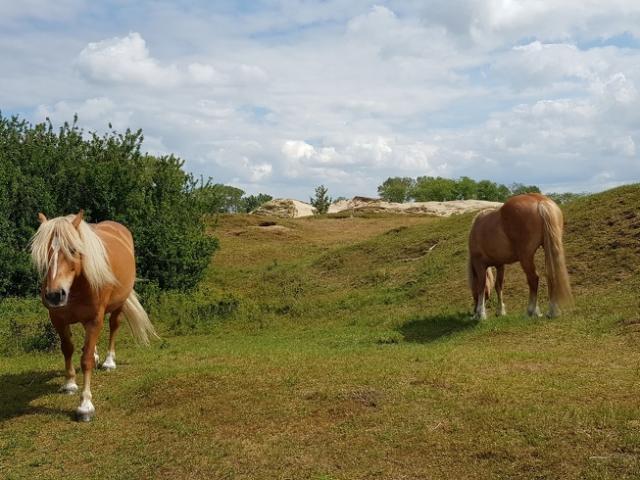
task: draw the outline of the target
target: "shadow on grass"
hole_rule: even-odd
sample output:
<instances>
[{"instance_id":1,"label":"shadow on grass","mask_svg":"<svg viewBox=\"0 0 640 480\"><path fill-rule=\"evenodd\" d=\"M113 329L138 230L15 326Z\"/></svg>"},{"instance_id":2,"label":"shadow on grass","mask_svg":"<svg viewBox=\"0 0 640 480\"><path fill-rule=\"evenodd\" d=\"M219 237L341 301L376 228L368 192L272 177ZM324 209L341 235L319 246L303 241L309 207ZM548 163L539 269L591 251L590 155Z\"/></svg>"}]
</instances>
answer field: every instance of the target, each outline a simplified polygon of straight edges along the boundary
<instances>
[{"instance_id":1,"label":"shadow on grass","mask_svg":"<svg viewBox=\"0 0 640 480\"><path fill-rule=\"evenodd\" d=\"M472 318L470 313L466 312L456 312L458 313L436 315L416 318L410 320L398 329L403 336L405 341L417 343L429 343L450 335L456 332L472 328L478 324L478 320Z\"/></svg>"},{"instance_id":2,"label":"shadow on grass","mask_svg":"<svg viewBox=\"0 0 640 480\"><path fill-rule=\"evenodd\" d=\"M49 371L30 371L17 374L8 374L0 375L0 422L6 421L12 418L27 414L41 413L58 415L69 413L62 410L57 410L46 407L32 406L31 402L45 395L57 392L59 385L50 384L50 380L60 375L60 372L53 370Z\"/></svg>"}]
</instances>

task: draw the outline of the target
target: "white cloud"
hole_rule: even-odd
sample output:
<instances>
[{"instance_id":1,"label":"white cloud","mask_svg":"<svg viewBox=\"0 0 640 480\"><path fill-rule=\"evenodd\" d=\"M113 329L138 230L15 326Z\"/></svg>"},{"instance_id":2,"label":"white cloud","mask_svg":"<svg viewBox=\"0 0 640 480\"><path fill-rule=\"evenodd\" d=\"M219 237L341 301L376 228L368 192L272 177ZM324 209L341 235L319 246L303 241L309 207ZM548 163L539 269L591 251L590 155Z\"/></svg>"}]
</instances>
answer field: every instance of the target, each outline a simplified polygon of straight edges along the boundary
<instances>
[{"instance_id":1,"label":"white cloud","mask_svg":"<svg viewBox=\"0 0 640 480\"><path fill-rule=\"evenodd\" d=\"M152 3L121 4L117 20L105 13L108 7L91 6L91 16L82 16L89 6L67 0L63 16L44 6L41 19L81 18L81 28L50 29L27 25L39 1L28 0L23 8L2 6L25 31L18 41L11 32L0 30L0 68L4 73L0 105L29 114L33 120L49 116L57 122L71 119L76 111L82 125L102 131L110 121L118 128L143 128L147 142L144 148L156 153L173 152L187 160L186 166L197 174L212 175L216 181L234 182L254 193L258 188L277 196L291 195L306 198L318 183L327 183L333 195L375 194L376 188L388 175L467 175L509 183L517 181L558 188L611 185L624 180L640 180L637 144L640 139L640 49L634 47L640 34L640 3L618 0L605 4L596 1L504 0L410 0L381 2L329 0L323 4L298 0L274 0L266 9L257 4L238 10L211 2L192 8Z\"/></svg>"},{"instance_id":2,"label":"white cloud","mask_svg":"<svg viewBox=\"0 0 640 480\"><path fill-rule=\"evenodd\" d=\"M172 87L178 84L180 74L174 65L163 67L159 65L157 61L150 56L144 39L136 31L123 38L118 37L88 44L80 53L77 60L78 69L90 80L102 83L130 83L156 87Z\"/></svg>"}]
</instances>

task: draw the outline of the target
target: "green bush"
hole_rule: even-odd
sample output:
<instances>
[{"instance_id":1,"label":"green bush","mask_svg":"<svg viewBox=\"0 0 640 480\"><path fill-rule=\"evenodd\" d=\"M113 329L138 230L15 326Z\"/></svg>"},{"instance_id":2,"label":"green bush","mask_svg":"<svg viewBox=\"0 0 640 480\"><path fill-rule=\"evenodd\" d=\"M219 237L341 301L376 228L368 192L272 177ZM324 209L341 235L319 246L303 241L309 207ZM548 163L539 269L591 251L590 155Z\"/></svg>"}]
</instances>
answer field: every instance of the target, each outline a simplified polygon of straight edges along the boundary
<instances>
[{"instance_id":1,"label":"green bush","mask_svg":"<svg viewBox=\"0 0 640 480\"><path fill-rule=\"evenodd\" d=\"M66 123L56 132L50 122L33 125L16 117L7 118L0 115L0 296L22 296L35 294L38 288L36 276L30 265L27 244L37 227L37 213L42 210L49 218L75 212L83 208L89 221L115 220L127 226L134 235L138 267L138 276L153 282L163 289L188 289L196 285L209 263L211 255L217 247L217 241L206 234L202 206L197 194L198 186L194 178L182 170L183 161L173 156L154 157L141 153L142 131L110 132L103 135L85 132L77 126L77 117L72 124Z\"/></svg>"},{"instance_id":2,"label":"green bush","mask_svg":"<svg viewBox=\"0 0 640 480\"><path fill-rule=\"evenodd\" d=\"M58 336L50 322L46 313L39 300L34 298L28 299L5 298L0 301L0 356L4 356L31 351L49 351L57 348L59 344Z\"/></svg>"}]
</instances>

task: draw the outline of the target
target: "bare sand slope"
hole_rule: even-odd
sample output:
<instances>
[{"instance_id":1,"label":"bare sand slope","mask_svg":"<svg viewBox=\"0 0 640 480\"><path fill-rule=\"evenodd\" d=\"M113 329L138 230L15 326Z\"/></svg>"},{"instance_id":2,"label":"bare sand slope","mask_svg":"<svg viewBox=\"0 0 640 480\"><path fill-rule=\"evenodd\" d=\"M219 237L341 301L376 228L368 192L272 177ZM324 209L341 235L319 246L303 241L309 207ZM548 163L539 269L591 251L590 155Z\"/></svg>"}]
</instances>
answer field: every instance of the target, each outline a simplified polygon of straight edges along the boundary
<instances>
[{"instance_id":1,"label":"bare sand slope","mask_svg":"<svg viewBox=\"0 0 640 480\"><path fill-rule=\"evenodd\" d=\"M458 214L490 208L496 208L501 206L501 202L493 202L478 200L461 200L441 202L426 202L398 203L388 202L378 199L363 197L355 197L350 200L343 200L332 204L329 209L329 213L337 213L348 210L381 213L416 214L423 214L447 217L453 214ZM310 204L292 199L275 199L264 204L252 213L256 215L273 216L283 218L298 218L311 216L316 213L316 209Z\"/></svg>"}]
</instances>

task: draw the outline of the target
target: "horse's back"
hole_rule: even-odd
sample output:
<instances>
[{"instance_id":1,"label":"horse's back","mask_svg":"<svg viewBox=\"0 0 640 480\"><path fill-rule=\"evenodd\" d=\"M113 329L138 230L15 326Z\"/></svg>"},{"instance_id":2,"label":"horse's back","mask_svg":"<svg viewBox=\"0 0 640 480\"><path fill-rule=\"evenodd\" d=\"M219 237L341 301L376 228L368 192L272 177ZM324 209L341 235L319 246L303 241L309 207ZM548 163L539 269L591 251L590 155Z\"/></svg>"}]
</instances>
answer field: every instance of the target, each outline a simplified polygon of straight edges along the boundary
<instances>
[{"instance_id":1,"label":"horse's back","mask_svg":"<svg viewBox=\"0 0 640 480\"><path fill-rule=\"evenodd\" d=\"M103 242L110 243L116 241L127 248L133 255L133 237L129 229L120 223L107 220L106 221L94 224L93 228Z\"/></svg>"},{"instance_id":2,"label":"horse's back","mask_svg":"<svg viewBox=\"0 0 640 480\"><path fill-rule=\"evenodd\" d=\"M500 209L503 227L507 235L514 244L521 248L527 245L527 249L536 248L543 244L544 224L539 212L539 203L550 200L545 196L535 193L516 195L508 199Z\"/></svg>"},{"instance_id":3,"label":"horse's back","mask_svg":"<svg viewBox=\"0 0 640 480\"><path fill-rule=\"evenodd\" d=\"M499 209L484 210L477 214L474 220L469 237L469 252L472 257L480 259L488 264L495 264L510 263L514 254L511 245L510 241L503 228L502 221Z\"/></svg>"},{"instance_id":4,"label":"horse's back","mask_svg":"<svg viewBox=\"0 0 640 480\"><path fill-rule=\"evenodd\" d=\"M111 268L118 281L118 285L114 288L112 301L117 304L124 302L129 295L135 282L136 273L134 247L132 233L123 225L113 221L104 221L91 226L99 237L100 237L107 251Z\"/></svg>"}]
</instances>

